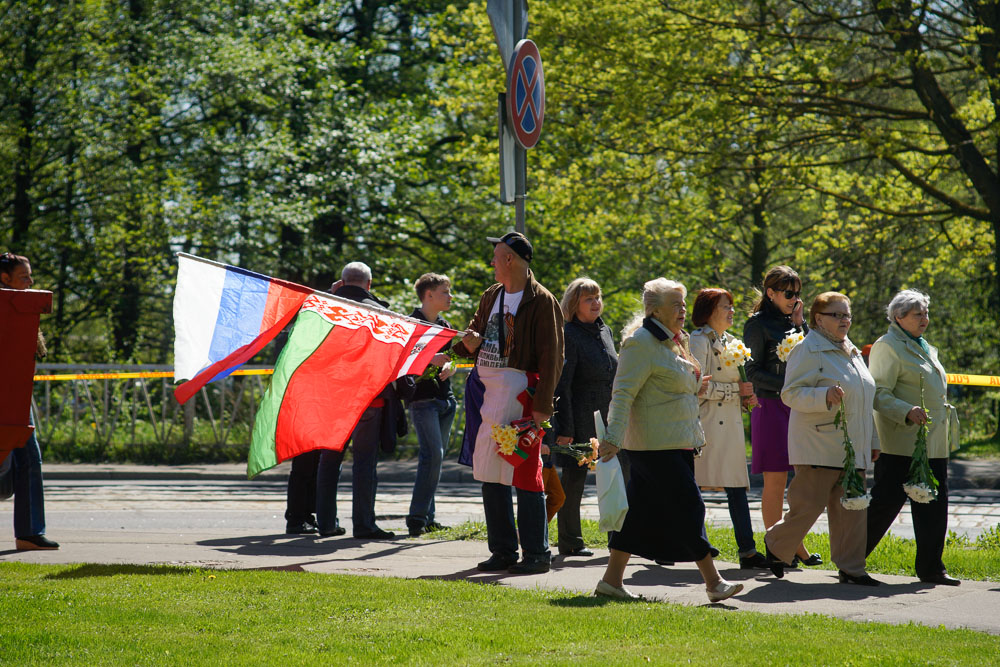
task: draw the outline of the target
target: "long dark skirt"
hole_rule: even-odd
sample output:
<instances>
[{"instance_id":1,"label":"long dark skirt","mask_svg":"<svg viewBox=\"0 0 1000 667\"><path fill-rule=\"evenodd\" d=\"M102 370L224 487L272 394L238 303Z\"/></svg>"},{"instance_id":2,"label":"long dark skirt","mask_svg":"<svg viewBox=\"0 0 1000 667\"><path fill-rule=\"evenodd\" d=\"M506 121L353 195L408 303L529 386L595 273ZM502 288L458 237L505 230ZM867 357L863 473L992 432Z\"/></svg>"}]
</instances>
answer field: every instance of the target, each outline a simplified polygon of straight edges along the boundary
<instances>
[{"instance_id":1,"label":"long dark skirt","mask_svg":"<svg viewBox=\"0 0 1000 667\"><path fill-rule=\"evenodd\" d=\"M718 553L708 542L705 532L705 506L694 475L693 452L689 450L671 450L639 451L625 450L630 463L631 475L626 489L629 507L622 529L609 535L609 548L654 560L677 561L698 561L709 555Z\"/></svg>"}]
</instances>

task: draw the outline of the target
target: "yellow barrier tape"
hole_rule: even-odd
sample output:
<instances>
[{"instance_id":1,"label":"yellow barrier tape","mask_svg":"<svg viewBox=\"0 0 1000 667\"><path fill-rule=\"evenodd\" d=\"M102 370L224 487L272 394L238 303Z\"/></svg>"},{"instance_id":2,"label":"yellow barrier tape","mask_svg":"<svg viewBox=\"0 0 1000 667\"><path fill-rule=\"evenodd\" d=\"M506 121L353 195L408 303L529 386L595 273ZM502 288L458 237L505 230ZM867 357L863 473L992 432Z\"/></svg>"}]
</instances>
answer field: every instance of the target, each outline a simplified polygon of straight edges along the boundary
<instances>
[{"instance_id":1,"label":"yellow barrier tape","mask_svg":"<svg viewBox=\"0 0 1000 667\"><path fill-rule=\"evenodd\" d=\"M961 374L947 374L947 378L948 384L954 385L987 386L1000 387L1000 376L975 375Z\"/></svg>"},{"instance_id":2,"label":"yellow barrier tape","mask_svg":"<svg viewBox=\"0 0 1000 667\"><path fill-rule=\"evenodd\" d=\"M173 377L173 371L156 371L152 372L89 373L85 374L63 374L37 375L33 377L34 381L108 380L118 380L148 378L164 378ZM1000 376L960 374L947 374L948 384L957 385L996 387L1000 388ZM231 375L243 375L248 376L273 374L273 369L244 369L235 371ZM459 369L471 369L475 365L470 363L454 364Z\"/></svg>"},{"instance_id":3,"label":"yellow barrier tape","mask_svg":"<svg viewBox=\"0 0 1000 667\"><path fill-rule=\"evenodd\" d=\"M37 375L33 376L33 381L61 381L84 380L117 380L147 378L172 378L174 375L173 371L152 371L148 372L93 373L81 374L65 374ZM231 375L273 375L273 369L245 369L234 371Z\"/></svg>"}]
</instances>

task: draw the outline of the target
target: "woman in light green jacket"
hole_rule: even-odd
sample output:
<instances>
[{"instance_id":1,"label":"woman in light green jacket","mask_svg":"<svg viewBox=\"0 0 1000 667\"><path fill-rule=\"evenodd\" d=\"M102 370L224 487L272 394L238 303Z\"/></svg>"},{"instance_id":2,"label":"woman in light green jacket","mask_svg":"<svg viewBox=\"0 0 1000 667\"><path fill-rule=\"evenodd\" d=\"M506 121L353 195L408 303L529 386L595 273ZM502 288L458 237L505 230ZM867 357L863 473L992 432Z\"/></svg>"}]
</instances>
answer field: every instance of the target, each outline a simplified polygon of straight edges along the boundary
<instances>
[{"instance_id":1,"label":"woman in light green jacket","mask_svg":"<svg viewBox=\"0 0 1000 667\"><path fill-rule=\"evenodd\" d=\"M870 356L870 370L876 382L875 422L882 448L882 455L875 463L871 505L868 510L867 553L874 549L897 516L908 498L902 487L907 480L919 426L928 422L927 453L932 472L939 482L938 497L929 503L911 502L911 511L917 548L915 570L921 581L934 584L958 585L960 581L948 575L941 559L947 531L948 507L947 466L950 449L957 446L957 418L953 407L947 403L947 378L936 349L924 340L923 334L929 323L929 296L915 290L903 290L891 300L886 310L890 324L888 332L873 344ZM923 401L926 411L921 408L921 376L923 380Z\"/></svg>"},{"instance_id":2,"label":"woman in light green jacket","mask_svg":"<svg viewBox=\"0 0 1000 667\"><path fill-rule=\"evenodd\" d=\"M628 511L621 530L609 534L610 554L607 569L594 594L618 599L639 597L623 587L623 578L631 553L653 560L694 561L703 577L709 599L714 603L741 592L743 585L728 582L718 573L712 557L718 553L707 540L704 527L705 507L695 478L693 458L706 441L699 417L698 395L706 391L710 375L704 375L689 349L687 335L683 329L686 316L686 289L682 284L659 277L646 283L643 292L644 313L640 313L625 330L613 387L606 434L598 449L603 461L608 461L624 448L630 464L630 479L627 486Z\"/></svg>"}]
</instances>

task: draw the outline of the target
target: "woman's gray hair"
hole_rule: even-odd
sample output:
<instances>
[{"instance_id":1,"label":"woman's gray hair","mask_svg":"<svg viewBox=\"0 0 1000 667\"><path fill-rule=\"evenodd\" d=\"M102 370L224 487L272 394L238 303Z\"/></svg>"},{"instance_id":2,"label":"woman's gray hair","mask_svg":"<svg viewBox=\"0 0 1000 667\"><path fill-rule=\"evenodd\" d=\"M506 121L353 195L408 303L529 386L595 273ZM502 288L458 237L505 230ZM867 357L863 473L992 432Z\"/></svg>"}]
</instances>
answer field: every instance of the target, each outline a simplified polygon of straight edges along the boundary
<instances>
[{"instance_id":1,"label":"woman's gray hair","mask_svg":"<svg viewBox=\"0 0 1000 667\"><path fill-rule=\"evenodd\" d=\"M892 298L886 308L887 320L893 323L899 318L905 317L909 312L915 308L921 308L925 309L929 308L930 297L926 294L914 289L907 289L899 292Z\"/></svg>"},{"instance_id":2,"label":"woman's gray hair","mask_svg":"<svg viewBox=\"0 0 1000 667\"><path fill-rule=\"evenodd\" d=\"M637 313L622 331L623 339L628 337L640 327L644 318L651 316L654 311L665 303L668 295L674 292L680 292L684 299L687 295L686 287L681 283L661 277L659 277L645 283L643 287L642 299L644 311Z\"/></svg>"}]
</instances>

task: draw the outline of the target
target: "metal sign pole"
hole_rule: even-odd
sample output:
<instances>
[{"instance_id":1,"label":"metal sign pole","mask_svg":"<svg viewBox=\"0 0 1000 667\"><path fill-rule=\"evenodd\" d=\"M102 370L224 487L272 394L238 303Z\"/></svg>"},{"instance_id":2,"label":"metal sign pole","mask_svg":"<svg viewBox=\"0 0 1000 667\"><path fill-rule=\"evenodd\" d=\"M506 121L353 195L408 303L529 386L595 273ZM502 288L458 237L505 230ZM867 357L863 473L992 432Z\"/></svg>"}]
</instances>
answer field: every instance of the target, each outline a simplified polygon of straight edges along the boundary
<instances>
[{"instance_id":1,"label":"metal sign pole","mask_svg":"<svg viewBox=\"0 0 1000 667\"><path fill-rule=\"evenodd\" d=\"M526 183L526 149L519 145L515 145L515 228L517 232L525 234L525 205ZM521 2L511 3L512 26L515 44L526 35L526 26L522 22L523 16ZM512 66L508 63L507 67Z\"/></svg>"}]
</instances>

